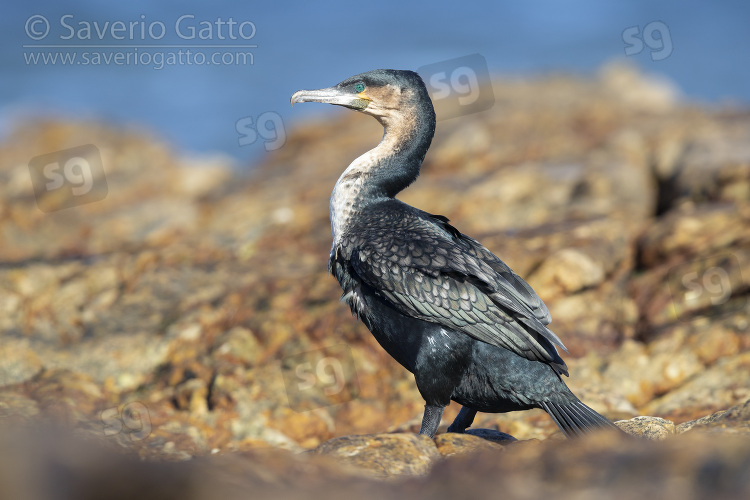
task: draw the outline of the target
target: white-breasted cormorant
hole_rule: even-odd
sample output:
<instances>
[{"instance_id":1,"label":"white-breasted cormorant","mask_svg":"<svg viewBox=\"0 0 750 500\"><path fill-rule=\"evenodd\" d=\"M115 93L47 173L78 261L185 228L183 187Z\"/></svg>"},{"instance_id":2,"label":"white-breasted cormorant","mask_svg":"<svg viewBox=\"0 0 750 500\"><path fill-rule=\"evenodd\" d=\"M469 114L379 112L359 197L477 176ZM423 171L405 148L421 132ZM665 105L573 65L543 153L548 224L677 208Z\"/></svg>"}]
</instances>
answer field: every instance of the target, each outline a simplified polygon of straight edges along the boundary
<instances>
[{"instance_id":1,"label":"white-breasted cormorant","mask_svg":"<svg viewBox=\"0 0 750 500\"><path fill-rule=\"evenodd\" d=\"M395 70L376 70L353 76L332 87L294 92L290 102L319 102L339 105L374 116L384 126L384 135L378 146L353 161L337 181L329 204L333 241L328 268L344 290L342 297L387 352L414 375L416 384L426 403L420 434L435 436L445 407L452 399L464 406L447 431L462 432L471 425L477 411L497 413L543 407L567 436L614 425L579 400L560 378L568 369L554 346L565 348L559 338L546 326L550 321L549 310L529 285L479 242L459 232L442 216L429 214L395 199L396 194L416 180L435 131L435 113L424 83L416 72Z\"/></svg>"}]
</instances>

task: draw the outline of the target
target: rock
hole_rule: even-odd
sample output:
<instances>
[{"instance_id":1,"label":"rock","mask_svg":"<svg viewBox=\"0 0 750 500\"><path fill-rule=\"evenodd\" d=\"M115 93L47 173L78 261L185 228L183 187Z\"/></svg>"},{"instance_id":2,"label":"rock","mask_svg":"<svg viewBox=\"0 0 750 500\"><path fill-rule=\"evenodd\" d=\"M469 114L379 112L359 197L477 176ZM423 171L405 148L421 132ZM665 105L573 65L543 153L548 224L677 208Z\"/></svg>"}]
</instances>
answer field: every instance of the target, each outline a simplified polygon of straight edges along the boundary
<instances>
[{"instance_id":1,"label":"rock","mask_svg":"<svg viewBox=\"0 0 750 500\"><path fill-rule=\"evenodd\" d=\"M196 199L218 194L232 182L232 161L228 156L218 156L190 158L181 160L182 167L176 188L189 197Z\"/></svg>"},{"instance_id":2,"label":"rock","mask_svg":"<svg viewBox=\"0 0 750 500\"><path fill-rule=\"evenodd\" d=\"M106 408L107 400L104 393L91 377L67 370L51 370L42 372L27 382L26 392L36 401L40 409L39 415L49 419L53 422L61 422L69 427L90 423L97 410Z\"/></svg>"},{"instance_id":3,"label":"rock","mask_svg":"<svg viewBox=\"0 0 750 500\"><path fill-rule=\"evenodd\" d=\"M229 500L247 498L249 491L256 498L359 498L365 500L380 498L407 499L452 498L457 492L469 498L484 498L501 490L504 498L515 499L556 497L563 500L586 497L628 499L634 495L675 500L693 495L700 498L743 498L750 494L750 485L744 465L750 460L750 448L746 437L692 433L658 443L646 440L628 439L615 433L603 433L561 442L521 442L507 446L501 453L493 449L437 460L427 476L399 477L400 481L385 481L364 476L362 470L347 466L343 460L310 453L297 454L271 449L208 455L193 460L173 463L142 459L116 451L105 441L70 436L60 431L32 429L9 434L0 428L0 495L4 498L140 498L146 500L175 496L199 500L219 497ZM60 471L65 473L65 497L60 490Z\"/></svg>"},{"instance_id":4,"label":"rock","mask_svg":"<svg viewBox=\"0 0 750 500\"><path fill-rule=\"evenodd\" d=\"M387 434L341 437L326 441L310 453L337 457L347 463L370 471L373 477L396 477L406 475L426 475L434 461L441 457L434 442L426 436L408 433L410 434Z\"/></svg>"},{"instance_id":5,"label":"rock","mask_svg":"<svg viewBox=\"0 0 750 500\"><path fill-rule=\"evenodd\" d=\"M634 306L624 293L609 284L605 284L602 288L587 290L573 295L562 297L548 304L554 322L550 326L563 341L571 356L579 357L589 352L610 353L620 348L623 340L634 336L637 314Z\"/></svg>"},{"instance_id":6,"label":"rock","mask_svg":"<svg viewBox=\"0 0 750 500\"><path fill-rule=\"evenodd\" d=\"M458 433L448 432L435 436L434 440L439 453L444 456L450 456L459 454L470 453L480 450L503 449L503 445L517 440L508 434L488 429L470 429L463 433Z\"/></svg>"},{"instance_id":7,"label":"rock","mask_svg":"<svg viewBox=\"0 0 750 500\"><path fill-rule=\"evenodd\" d=\"M235 360L250 365L257 363L260 359L262 354L262 348L255 336L250 330L240 327L235 327L215 339L214 344L214 351L217 356L225 357L231 361Z\"/></svg>"},{"instance_id":8,"label":"rock","mask_svg":"<svg viewBox=\"0 0 750 500\"><path fill-rule=\"evenodd\" d=\"M605 368L604 379L612 381L612 391L622 395L632 404L637 407L647 403L654 397L653 382L651 376L646 373L649 368L649 359L646 346L638 342L632 341L625 341L618 353Z\"/></svg>"},{"instance_id":9,"label":"rock","mask_svg":"<svg viewBox=\"0 0 750 500\"><path fill-rule=\"evenodd\" d=\"M675 434L675 426L673 422L659 417L643 416L639 416L628 420L614 422L617 426L628 434L645 438L651 440L655 440L659 441L667 438Z\"/></svg>"},{"instance_id":10,"label":"rock","mask_svg":"<svg viewBox=\"0 0 750 500\"><path fill-rule=\"evenodd\" d=\"M712 364L721 359L730 357L742 350L742 341L737 330L729 325L722 322L715 322L711 327L698 329L691 336L688 341L691 349L706 366Z\"/></svg>"},{"instance_id":11,"label":"rock","mask_svg":"<svg viewBox=\"0 0 750 500\"><path fill-rule=\"evenodd\" d=\"M745 352L736 356L721 360L708 369L697 375L677 388L643 406L640 411L650 414L663 415L676 418L692 417L732 406L740 401L750 400L750 352Z\"/></svg>"},{"instance_id":12,"label":"rock","mask_svg":"<svg viewBox=\"0 0 750 500\"><path fill-rule=\"evenodd\" d=\"M411 374L392 359L337 300L342 292L325 267L330 244L327 198L342 169L383 136L376 121L350 112L289 127L286 144L244 174L231 169L223 158L186 158L149 134L98 123L46 121L17 124L0 145L0 415L3 425L56 421L149 461L183 461L191 457L232 454L234 470L248 471L249 485L298 480L310 463L283 450L299 452L339 439L356 441L368 475L410 474L409 456L416 455L413 470L422 475L442 452L455 453L431 479L438 490L417 481L414 491L441 497L447 484L466 482L466 491L509 492L517 475L521 489L549 473L566 485L584 463L581 475L596 483L597 466L626 485L641 484L639 474L619 473L618 463L646 464L701 489L705 485L689 474L716 465L730 478L734 442L701 440L697 432L684 433L656 448L625 445L603 456L598 444L564 442L550 417L540 410L476 416L476 428L502 429L521 441L498 450L473 430L461 437L438 434L437 445L403 433L418 431L424 403ZM449 216L457 229L480 240L534 287L552 312L551 327L569 348L570 387L587 404L613 419L648 414L682 423L749 400L750 326L747 319L750 249L750 115L746 111L681 104L667 87L629 69L609 69L596 79L562 76L497 81L492 85L496 105L482 113L441 121L418 182L399 197L424 210ZM29 160L37 155L91 143L100 150L108 190L105 199L51 212L40 211L29 175ZM458 465L483 451L492 454L492 464ZM42 204L72 200L62 191L42 196ZM454 403L446 410L443 429L459 411ZM380 496L397 496L397 492L366 484ZM344 438L396 431L393 437ZM346 481L340 491L350 496L358 492ZM264 457L259 448L272 448L280 455ZM320 472L319 485L324 488L328 472ZM486 484L476 477L487 466Z\"/></svg>"},{"instance_id":13,"label":"rock","mask_svg":"<svg viewBox=\"0 0 750 500\"><path fill-rule=\"evenodd\" d=\"M177 408L190 411L193 414L206 414L208 411L208 388L205 381L197 378L193 378L182 383L176 387L175 394L175 401Z\"/></svg>"},{"instance_id":14,"label":"rock","mask_svg":"<svg viewBox=\"0 0 750 500\"><path fill-rule=\"evenodd\" d=\"M269 417L268 426L279 431L301 445L303 447L308 449L315 448L321 445L321 442L331 438L334 425L330 416L324 408L303 412L298 412L288 408L280 408Z\"/></svg>"},{"instance_id":15,"label":"rock","mask_svg":"<svg viewBox=\"0 0 750 500\"><path fill-rule=\"evenodd\" d=\"M748 201L748 182L750 178L750 148L748 142L750 135L746 127L734 125L728 122L724 123L720 134L714 129L715 124L696 117L689 127L683 126L670 138L672 154L663 155L670 157L670 161L664 162L659 172L663 189L662 209L685 206L694 203L700 204L709 201L727 201L742 204Z\"/></svg>"},{"instance_id":16,"label":"rock","mask_svg":"<svg viewBox=\"0 0 750 500\"><path fill-rule=\"evenodd\" d=\"M720 433L739 434L746 435L750 434L750 399L744 403L699 419L681 424L677 428L677 432L681 433L689 431L699 432Z\"/></svg>"},{"instance_id":17,"label":"rock","mask_svg":"<svg viewBox=\"0 0 750 500\"><path fill-rule=\"evenodd\" d=\"M697 419L681 423L676 428L676 433L681 434L690 430L695 427L701 428L704 424L709 424L724 414L728 410L721 410L714 413Z\"/></svg>"},{"instance_id":18,"label":"rock","mask_svg":"<svg viewBox=\"0 0 750 500\"><path fill-rule=\"evenodd\" d=\"M552 254L545 260L541 267L535 274L537 282L541 282L545 288L557 287L559 290L558 294L572 293L588 287L600 284L605 279L604 259L597 261L587 254L578 249L572 248L567 248Z\"/></svg>"},{"instance_id":19,"label":"rock","mask_svg":"<svg viewBox=\"0 0 750 500\"><path fill-rule=\"evenodd\" d=\"M748 230L748 220L750 216L750 207L744 208L728 203L714 203L695 206L687 206L683 209L670 212L647 229L641 243L641 258L644 265L651 266L665 261L668 257L686 253L710 255L750 237Z\"/></svg>"},{"instance_id":20,"label":"rock","mask_svg":"<svg viewBox=\"0 0 750 500\"><path fill-rule=\"evenodd\" d=\"M628 65L615 63L604 66L601 70L599 77L607 89L616 94L625 102L644 111L651 113L666 112L672 109L676 104L679 92L672 83L664 79L651 76L645 77L632 67Z\"/></svg>"},{"instance_id":21,"label":"rock","mask_svg":"<svg viewBox=\"0 0 750 500\"><path fill-rule=\"evenodd\" d=\"M744 271L750 268L750 253L746 249L750 236L743 209L737 210L733 205L703 207L699 209L668 214L660 221L650 227L644 238L641 254L645 265L654 267L647 273L633 280L634 295L644 320L657 329L676 321L690 321L701 316L719 317L746 310L748 302L743 292L746 287L743 277Z\"/></svg>"},{"instance_id":22,"label":"rock","mask_svg":"<svg viewBox=\"0 0 750 500\"><path fill-rule=\"evenodd\" d=\"M38 403L33 399L28 397L21 392L7 389L0 389L0 421L4 424L24 422L38 416L40 411Z\"/></svg>"},{"instance_id":23,"label":"rock","mask_svg":"<svg viewBox=\"0 0 750 500\"><path fill-rule=\"evenodd\" d=\"M14 339L10 341L6 340L0 346L0 388L6 385L10 385L24 382L42 370L43 364L36 353L31 347L28 339Z\"/></svg>"}]
</instances>

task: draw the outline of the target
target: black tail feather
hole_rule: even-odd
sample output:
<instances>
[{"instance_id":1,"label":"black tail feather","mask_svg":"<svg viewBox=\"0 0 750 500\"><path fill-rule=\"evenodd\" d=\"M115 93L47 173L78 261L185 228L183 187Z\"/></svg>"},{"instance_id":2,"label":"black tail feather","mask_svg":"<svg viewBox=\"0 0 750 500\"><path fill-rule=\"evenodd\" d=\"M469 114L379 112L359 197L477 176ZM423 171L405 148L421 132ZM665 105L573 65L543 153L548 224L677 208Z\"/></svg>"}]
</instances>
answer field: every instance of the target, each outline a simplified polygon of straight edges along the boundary
<instances>
[{"instance_id":1,"label":"black tail feather","mask_svg":"<svg viewBox=\"0 0 750 500\"><path fill-rule=\"evenodd\" d=\"M604 428L617 428L613 423L580 401L575 401L570 403L562 404L550 402L543 402L542 407L551 417L558 426L567 437L579 436L594 430Z\"/></svg>"}]
</instances>

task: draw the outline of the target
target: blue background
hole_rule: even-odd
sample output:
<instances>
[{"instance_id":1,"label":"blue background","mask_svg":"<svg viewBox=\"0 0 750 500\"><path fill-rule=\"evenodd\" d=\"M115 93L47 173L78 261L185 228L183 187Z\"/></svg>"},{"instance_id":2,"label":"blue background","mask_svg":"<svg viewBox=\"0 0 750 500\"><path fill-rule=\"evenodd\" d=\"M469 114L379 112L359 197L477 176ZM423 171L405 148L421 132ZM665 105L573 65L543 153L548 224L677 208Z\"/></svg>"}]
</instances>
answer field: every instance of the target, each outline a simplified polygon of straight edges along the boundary
<instances>
[{"instance_id":1,"label":"blue background","mask_svg":"<svg viewBox=\"0 0 750 500\"><path fill-rule=\"evenodd\" d=\"M650 73L664 75L674 81L688 100L746 106L750 101L750 1L696 2L692 1L555 1L497 2L468 6L383 1L373 2L195 2L162 2L137 0L126 3L77 1L62 5L57 1L46 0L24 5L6 4L0 17L0 134L6 135L15 121L30 116L56 116L75 119L95 119L148 129L183 152L206 153L221 152L233 157L244 166L265 152L262 141L240 147L236 122L268 111L278 113L288 128L299 118L330 111L321 106L289 107L289 97L295 89L327 87L350 75L379 67L410 69L474 53L483 55L492 74L528 76L560 71L591 74L608 61L626 60ZM250 43L255 44L253 65L167 66L160 70L138 65L28 65L23 54L36 51L22 46L41 43L116 44L141 43ZM61 16L74 15L67 23L118 21L164 22L168 33L162 40L60 40L68 32L59 25ZM173 34L176 19L185 14L196 16L193 22L222 20L253 21L257 30L252 40L181 40ZM664 60L652 61L648 46L639 54L626 57L623 31L632 26L642 27L654 21L666 23L674 52ZM25 33L25 23L31 15L41 15L50 21L51 31L43 41L33 41Z\"/></svg>"}]
</instances>

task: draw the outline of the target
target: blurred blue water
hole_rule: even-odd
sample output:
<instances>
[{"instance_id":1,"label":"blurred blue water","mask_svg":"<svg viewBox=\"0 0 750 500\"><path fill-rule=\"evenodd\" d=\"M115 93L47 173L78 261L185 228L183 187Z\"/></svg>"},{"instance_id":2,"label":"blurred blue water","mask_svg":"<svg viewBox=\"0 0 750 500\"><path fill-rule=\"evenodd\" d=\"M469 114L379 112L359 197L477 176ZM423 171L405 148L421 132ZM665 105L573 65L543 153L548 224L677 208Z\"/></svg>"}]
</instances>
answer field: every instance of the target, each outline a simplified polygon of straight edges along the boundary
<instances>
[{"instance_id":1,"label":"blurred blue water","mask_svg":"<svg viewBox=\"0 0 750 500\"><path fill-rule=\"evenodd\" d=\"M92 118L150 129L180 150L199 153L224 152L243 164L265 152L268 142L244 136L236 130L238 119L250 131L261 114L271 137L277 115L288 128L295 119L326 111L323 106L288 106L292 91L331 85L352 74L380 67L413 68L473 53L484 55L492 74L531 75L554 71L590 73L608 61L621 58L674 81L689 99L713 102L729 99L750 104L750 2L740 0L719 2L638 0L626 2L596 0L564 2L546 1L491 3L481 6L441 7L435 4L385 1L360 3L214 2L210 5L194 0L159 4L142 0L119 4L80 0L64 5L51 0L41 0L28 5L6 3L0 22L0 133L5 133L17 118L30 115L54 115L76 118ZM252 52L252 64L170 65L159 69L144 64L27 64L28 54L43 50L23 45L76 43L85 47L63 50L81 57L83 52L126 53L177 52L170 48L142 48L94 49L94 45L160 44L252 44L258 47L239 49L194 49L208 55L217 51ZM653 21L661 21L668 29L666 35L673 49L663 60L651 60L655 50L645 46L641 53L627 57L623 31L636 25L639 33ZM93 28L91 40L81 39L79 29L86 24L102 26L108 21L134 22L136 39L115 40L110 32L100 40ZM252 22L257 30L250 40L218 40L216 19ZM195 16L182 23L183 33L209 24L214 28L211 40L182 40L175 32L175 22L183 15ZM37 42L27 34L27 27L36 33L45 26L27 24L33 15L43 15L51 27L47 36ZM163 22L167 34L158 40L138 38L140 28ZM60 21L66 14L65 23L75 28L73 39L62 39L71 33ZM244 35L250 36L250 25L246 23Z\"/></svg>"}]
</instances>

